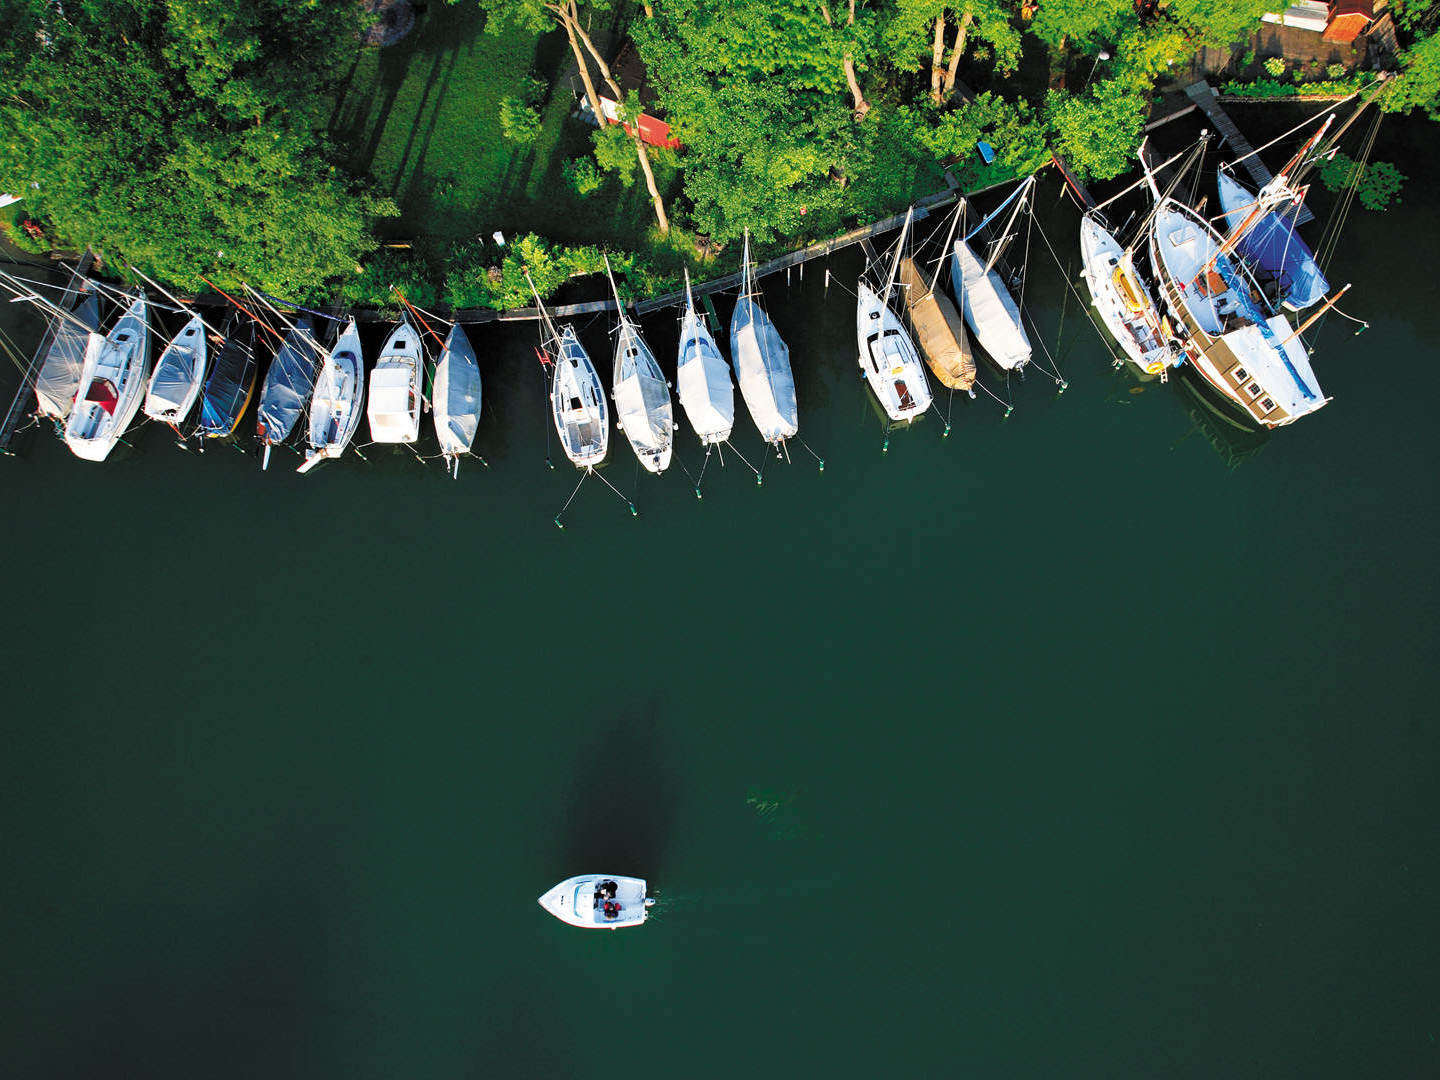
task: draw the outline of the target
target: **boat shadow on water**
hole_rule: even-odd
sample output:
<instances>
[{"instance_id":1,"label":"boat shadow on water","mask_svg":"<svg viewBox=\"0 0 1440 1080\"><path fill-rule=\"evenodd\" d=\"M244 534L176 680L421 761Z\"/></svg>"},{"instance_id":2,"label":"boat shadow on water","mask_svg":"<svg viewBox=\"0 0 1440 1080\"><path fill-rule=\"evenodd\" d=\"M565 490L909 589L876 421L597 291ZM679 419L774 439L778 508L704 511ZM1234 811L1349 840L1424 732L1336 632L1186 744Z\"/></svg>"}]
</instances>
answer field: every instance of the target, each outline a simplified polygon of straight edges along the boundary
<instances>
[{"instance_id":1,"label":"boat shadow on water","mask_svg":"<svg viewBox=\"0 0 1440 1080\"><path fill-rule=\"evenodd\" d=\"M673 768L667 762L667 742L658 704L654 702L619 712L580 755L565 804L565 818L569 828L556 864L578 873L601 869L644 877L656 877L664 864L677 799Z\"/></svg>"},{"instance_id":2,"label":"boat shadow on water","mask_svg":"<svg viewBox=\"0 0 1440 1080\"><path fill-rule=\"evenodd\" d=\"M1191 422L1191 427L1171 446L1172 451L1196 432L1203 435L1227 466L1232 469L1248 461L1261 451L1271 438L1271 432L1254 424L1240 414L1208 386L1187 364L1176 370L1169 381Z\"/></svg>"}]
</instances>

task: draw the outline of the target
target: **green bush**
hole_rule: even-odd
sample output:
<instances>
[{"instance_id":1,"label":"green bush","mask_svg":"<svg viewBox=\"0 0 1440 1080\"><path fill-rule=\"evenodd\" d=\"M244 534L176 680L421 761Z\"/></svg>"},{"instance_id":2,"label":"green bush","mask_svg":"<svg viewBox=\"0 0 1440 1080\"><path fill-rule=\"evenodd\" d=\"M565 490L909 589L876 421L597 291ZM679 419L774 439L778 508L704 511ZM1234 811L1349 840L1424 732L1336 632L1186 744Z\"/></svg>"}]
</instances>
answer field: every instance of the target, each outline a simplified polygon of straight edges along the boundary
<instances>
[{"instance_id":1,"label":"green bush","mask_svg":"<svg viewBox=\"0 0 1440 1080\"><path fill-rule=\"evenodd\" d=\"M499 106L499 123L502 134L506 139L523 146L534 142L540 132L541 120L539 109L516 96L509 96L502 99Z\"/></svg>"},{"instance_id":2,"label":"green bush","mask_svg":"<svg viewBox=\"0 0 1440 1080\"><path fill-rule=\"evenodd\" d=\"M608 123L593 133L596 161L603 170L615 173L623 185L629 187L634 183L638 160L632 137L619 125Z\"/></svg>"},{"instance_id":3,"label":"green bush","mask_svg":"<svg viewBox=\"0 0 1440 1080\"><path fill-rule=\"evenodd\" d=\"M562 172L569 186L579 195L583 197L596 190L603 184L603 179L592 157L584 156L566 161L562 167Z\"/></svg>"},{"instance_id":4,"label":"green bush","mask_svg":"<svg viewBox=\"0 0 1440 1080\"><path fill-rule=\"evenodd\" d=\"M390 311L398 310L401 304L394 290L399 289L411 303L424 307L436 303L438 293L426 261L412 250L384 249L371 256L355 275L343 283L341 293L348 305L371 306Z\"/></svg>"},{"instance_id":5,"label":"green bush","mask_svg":"<svg viewBox=\"0 0 1440 1080\"><path fill-rule=\"evenodd\" d=\"M1272 77L1277 79L1283 76L1286 70L1286 64L1282 57L1271 57L1264 61L1263 66L1266 72Z\"/></svg>"},{"instance_id":6,"label":"green bush","mask_svg":"<svg viewBox=\"0 0 1440 1080\"><path fill-rule=\"evenodd\" d=\"M1334 63L1327 66L1325 70L1328 78L1334 80L1345 79L1349 74L1345 64L1338 63Z\"/></svg>"}]
</instances>

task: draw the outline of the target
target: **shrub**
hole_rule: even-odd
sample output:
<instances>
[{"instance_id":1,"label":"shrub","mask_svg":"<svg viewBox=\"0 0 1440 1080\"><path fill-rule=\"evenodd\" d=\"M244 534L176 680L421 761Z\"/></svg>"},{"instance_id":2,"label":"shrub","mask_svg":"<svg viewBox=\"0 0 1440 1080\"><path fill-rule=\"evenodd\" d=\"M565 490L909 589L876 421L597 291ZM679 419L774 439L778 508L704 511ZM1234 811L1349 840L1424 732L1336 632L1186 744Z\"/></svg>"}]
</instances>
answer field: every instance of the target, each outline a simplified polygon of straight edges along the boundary
<instances>
[{"instance_id":1,"label":"shrub","mask_svg":"<svg viewBox=\"0 0 1440 1080\"><path fill-rule=\"evenodd\" d=\"M348 304L379 307L383 310L397 310L401 305L393 289L399 289L410 302L423 307L435 303L438 293L425 260L413 251L387 249L379 251L368 260L355 275L343 282L342 297Z\"/></svg>"},{"instance_id":2,"label":"shrub","mask_svg":"<svg viewBox=\"0 0 1440 1080\"><path fill-rule=\"evenodd\" d=\"M540 131L541 121L539 110L519 97L507 96L501 100L499 107L499 122L502 134L506 139L521 145L527 145L535 141Z\"/></svg>"},{"instance_id":3,"label":"shrub","mask_svg":"<svg viewBox=\"0 0 1440 1080\"><path fill-rule=\"evenodd\" d=\"M1286 70L1286 64L1283 58L1279 57L1271 57L1264 61L1263 66L1266 72L1271 76L1278 79L1283 76Z\"/></svg>"},{"instance_id":4,"label":"shrub","mask_svg":"<svg viewBox=\"0 0 1440 1080\"><path fill-rule=\"evenodd\" d=\"M1349 73L1345 64L1338 63L1334 63L1327 66L1325 70L1327 77L1333 80L1344 79Z\"/></svg>"},{"instance_id":5,"label":"shrub","mask_svg":"<svg viewBox=\"0 0 1440 1080\"><path fill-rule=\"evenodd\" d=\"M637 154L631 137L621 126L608 123L593 133L596 160L600 167L616 174L626 188L633 184L638 163Z\"/></svg>"},{"instance_id":6,"label":"shrub","mask_svg":"<svg viewBox=\"0 0 1440 1080\"><path fill-rule=\"evenodd\" d=\"M584 156L566 161L562 167L563 174L567 182L576 193L583 197L596 190L603 184L603 179L592 157Z\"/></svg>"}]
</instances>

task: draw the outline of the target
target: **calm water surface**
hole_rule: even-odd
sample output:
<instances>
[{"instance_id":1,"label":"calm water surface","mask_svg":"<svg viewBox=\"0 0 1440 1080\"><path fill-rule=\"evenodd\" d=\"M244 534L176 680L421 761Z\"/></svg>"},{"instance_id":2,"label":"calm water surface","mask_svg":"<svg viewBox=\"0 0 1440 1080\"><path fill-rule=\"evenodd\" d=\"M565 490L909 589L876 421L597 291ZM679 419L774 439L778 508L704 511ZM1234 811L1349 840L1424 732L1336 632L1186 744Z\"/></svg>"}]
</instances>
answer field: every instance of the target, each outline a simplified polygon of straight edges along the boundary
<instances>
[{"instance_id":1,"label":"calm water surface","mask_svg":"<svg viewBox=\"0 0 1440 1080\"><path fill-rule=\"evenodd\" d=\"M152 426L120 460L90 468L46 436L0 467L9 558L0 852L6 855L0 1069L12 1077L519 1077L630 1074L681 1076L1423 1076L1437 1072L1436 491L1440 310L1424 254L1440 231L1440 199L1415 181L1396 211L1355 217L1334 277L1357 283L1348 307L1374 324L1362 337L1337 318L1323 326L1315 364L1333 405L1267 440L1229 434L1178 382L1164 387L1116 371L1039 248L1027 293L1071 386L1061 397L1038 376L1016 385L1011 419L987 401L956 401L950 438L933 418L883 444L881 426L854 367L852 302L813 267L803 283L768 282L770 306L793 348L805 438L827 463L768 464L761 488L738 462L709 469L699 501L682 474L640 478L620 435L606 476L637 500L639 518L593 482L554 528L574 475L544 467L546 418L529 327L477 330L487 403L477 445L493 468L467 463L457 483L394 450L300 476L225 446L187 455ZM646 875L662 900L642 931L584 935L542 914L533 899L560 877L596 869ZM1043 219L1073 270L1076 215L1042 186ZM675 321L668 313L645 322L662 362L673 364ZM1419 126L1391 128L1392 158L1434 135ZM592 352L608 357L604 321L585 326ZM683 424L680 454L693 471L700 458ZM739 447L754 459L758 440L745 419ZM857 256L830 265L852 283ZM10 308L8 332L33 342Z\"/></svg>"}]
</instances>

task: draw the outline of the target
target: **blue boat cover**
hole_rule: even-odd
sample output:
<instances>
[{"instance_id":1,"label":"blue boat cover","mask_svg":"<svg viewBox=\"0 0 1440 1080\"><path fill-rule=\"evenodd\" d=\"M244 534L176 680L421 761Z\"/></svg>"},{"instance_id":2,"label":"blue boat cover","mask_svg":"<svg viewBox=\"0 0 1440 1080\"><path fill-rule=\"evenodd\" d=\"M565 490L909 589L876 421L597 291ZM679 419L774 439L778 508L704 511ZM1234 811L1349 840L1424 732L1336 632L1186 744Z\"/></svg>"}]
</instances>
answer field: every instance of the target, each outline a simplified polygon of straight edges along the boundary
<instances>
[{"instance_id":1,"label":"blue boat cover","mask_svg":"<svg viewBox=\"0 0 1440 1080\"><path fill-rule=\"evenodd\" d=\"M239 311L231 314L224 329L224 343L217 354L204 386L201 402L200 431L208 437L223 437L233 432L249 400L257 372L257 360L254 349L255 323L242 320Z\"/></svg>"},{"instance_id":2,"label":"blue boat cover","mask_svg":"<svg viewBox=\"0 0 1440 1080\"><path fill-rule=\"evenodd\" d=\"M1240 242L1237 248L1246 261L1277 281L1282 304L1297 311L1319 302L1329 292L1329 284L1319 267L1310 248L1296 232L1293 219L1270 211ZM1254 205L1256 198L1248 189L1222 171L1218 174L1220 202L1229 228L1233 229L1241 223Z\"/></svg>"}]
</instances>

